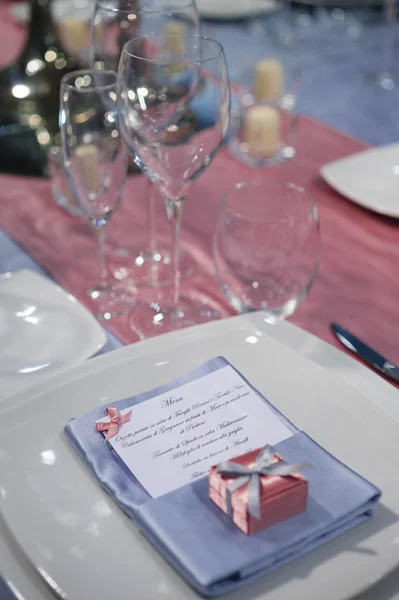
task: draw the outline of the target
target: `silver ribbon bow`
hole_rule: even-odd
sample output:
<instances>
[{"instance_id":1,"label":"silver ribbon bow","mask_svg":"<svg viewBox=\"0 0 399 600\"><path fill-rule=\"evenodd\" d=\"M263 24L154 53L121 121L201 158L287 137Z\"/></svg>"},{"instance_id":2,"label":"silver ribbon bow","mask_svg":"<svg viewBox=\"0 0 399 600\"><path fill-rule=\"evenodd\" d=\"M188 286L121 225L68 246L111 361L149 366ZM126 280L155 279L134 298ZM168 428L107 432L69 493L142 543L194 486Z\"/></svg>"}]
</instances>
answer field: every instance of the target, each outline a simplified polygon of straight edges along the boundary
<instances>
[{"instance_id":1,"label":"silver ribbon bow","mask_svg":"<svg viewBox=\"0 0 399 600\"><path fill-rule=\"evenodd\" d=\"M251 468L242 465L232 461L226 461L219 464L216 471L224 477L233 477L235 480L229 483L226 490L226 498L228 515L232 518L232 493L241 487L249 481L248 492L248 512L255 518L259 520L261 518L260 509L260 475L273 476L288 476L310 467L312 463L306 462L291 464L282 461L272 462L276 452L275 448L267 444L260 452L256 458L255 466Z\"/></svg>"}]
</instances>

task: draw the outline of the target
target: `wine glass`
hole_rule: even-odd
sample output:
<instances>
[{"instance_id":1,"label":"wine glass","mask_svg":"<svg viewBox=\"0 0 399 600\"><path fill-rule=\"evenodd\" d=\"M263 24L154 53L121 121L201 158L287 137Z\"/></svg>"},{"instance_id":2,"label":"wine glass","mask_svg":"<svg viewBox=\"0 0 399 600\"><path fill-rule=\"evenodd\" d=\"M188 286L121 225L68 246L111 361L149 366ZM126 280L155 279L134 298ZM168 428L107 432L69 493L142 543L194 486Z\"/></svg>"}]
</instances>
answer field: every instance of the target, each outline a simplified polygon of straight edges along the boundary
<instances>
[{"instance_id":1,"label":"wine glass","mask_svg":"<svg viewBox=\"0 0 399 600\"><path fill-rule=\"evenodd\" d=\"M177 37L189 34L198 35L200 27L195 0L96 0L92 25L91 51L92 55L92 66L100 70L106 68L117 69L123 44L135 37L147 34L162 35L167 32L174 33ZM149 182L144 200L147 213L148 230L144 239L136 243L136 248L119 248L116 253L121 257L115 271L116 275L119 279L132 279L137 284L145 286L161 286L171 282L172 277L170 249L168 242L161 233L162 225L159 209L162 200L153 185ZM182 270L184 276L190 275L193 270L192 259L185 252ZM133 162L130 167L134 168Z\"/></svg>"},{"instance_id":2,"label":"wine glass","mask_svg":"<svg viewBox=\"0 0 399 600\"><path fill-rule=\"evenodd\" d=\"M116 110L116 84L117 76L114 71L104 71L94 77L92 69L73 72L63 77L61 82L60 105L60 124L65 167L74 195L92 226L96 235L98 252L99 270L98 280L88 292L97 317L107 319L129 312L133 308L135 301L134 289L129 289L110 277L106 259L106 244L105 235L106 227L112 215L119 206L125 182L127 169L127 157L117 125Z\"/></svg>"},{"instance_id":3,"label":"wine glass","mask_svg":"<svg viewBox=\"0 0 399 600\"><path fill-rule=\"evenodd\" d=\"M215 313L206 302L202 303L180 293L179 243L183 205L192 181L200 176L213 160L223 143L229 126L230 112L230 90L226 63L222 46L216 41L196 36L178 36L167 33L161 37L152 35L136 38L124 46L118 73L118 113L121 134L129 150L148 177L157 184L166 203L167 215L173 226L173 261L174 277L173 298L140 309L145 329L144 335L149 336L206 321L216 317ZM131 326L135 330L135 319L131 319Z\"/></svg>"},{"instance_id":4,"label":"wine glass","mask_svg":"<svg viewBox=\"0 0 399 600\"><path fill-rule=\"evenodd\" d=\"M271 323L291 316L308 293L317 275L320 259L320 235L318 211L314 199L305 189L294 184L271 180L261 181L249 181L237 184L225 194L215 229L213 247L215 270L221 289L233 307L240 313L255 310L266 311L266 320Z\"/></svg>"}]
</instances>

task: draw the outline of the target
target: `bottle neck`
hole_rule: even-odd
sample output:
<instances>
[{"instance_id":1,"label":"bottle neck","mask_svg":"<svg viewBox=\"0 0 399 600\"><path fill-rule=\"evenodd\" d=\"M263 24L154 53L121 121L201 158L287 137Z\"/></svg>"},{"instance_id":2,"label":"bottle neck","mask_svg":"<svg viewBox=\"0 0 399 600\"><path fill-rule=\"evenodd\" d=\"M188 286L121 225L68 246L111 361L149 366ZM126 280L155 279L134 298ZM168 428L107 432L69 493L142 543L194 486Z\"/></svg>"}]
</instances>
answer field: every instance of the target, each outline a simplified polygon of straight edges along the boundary
<instances>
[{"instance_id":1,"label":"bottle neck","mask_svg":"<svg viewBox=\"0 0 399 600\"><path fill-rule=\"evenodd\" d=\"M57 43L57 32L52 18L51 9L51 0L31 0L30 4L31 8L31 14L26 46L30 46L34 43L40 42L48 46Z\"/></svg>"}]
</instances>

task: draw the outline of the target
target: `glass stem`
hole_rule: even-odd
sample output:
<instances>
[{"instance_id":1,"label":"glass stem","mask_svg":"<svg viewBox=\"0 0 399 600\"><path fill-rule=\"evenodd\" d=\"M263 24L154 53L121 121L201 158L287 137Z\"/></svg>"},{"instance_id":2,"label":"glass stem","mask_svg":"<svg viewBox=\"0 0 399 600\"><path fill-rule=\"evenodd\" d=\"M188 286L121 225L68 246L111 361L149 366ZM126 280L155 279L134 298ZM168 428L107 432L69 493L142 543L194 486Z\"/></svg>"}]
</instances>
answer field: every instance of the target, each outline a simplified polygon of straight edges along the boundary
<instances>
[{"instance_id":1,"label":"glass stem","mask_svg":"<svg viewBox=\"0 0 399 600\"><path fill-rule=\"evenodd\" d=\"M157 241L156 237L157 233L156 228L156 189L154 184L148 179L148 189L147 193L148 207L148 218L149 238L150 246L151 260L154 260L154 256L157 250Z\"/></svg>"},{"instance_id":2,"label":"glass stem","mask_svg":"<svg viewBox=\"0 0 399 600\"><path fill-rule=\"evenodd\" d=\"M99 272L98 278L98 282L99 286L103 289L110 287L109 273L107 265L106 254L106 236L105 225L98 225L93 222L93 227L95 232L97 245L97 252Z\"/></svg>"},{"instance_id":3,"label":"glass stem","mask_svg":"<svg viewBox=\"0 0 399 600\"><path fill-rule=\"evenodd\" d=\"M173 292L173 307L177 313L180 297L180 281L181 277L180 268L180 234L183 209L183 197L176 200L169 200L170 219L173 229L172 256L173 280L174 285Z\"/></svg>"},{"instance_id":4,"label":"glass stem","mask_svg":"<svg viewBox=\"0 0 399 600\"><path fill-rule=\"evenodd\" d=\"M294 43L296 35L295 24L295 16L292 4L292 0L285 0L285 4L288 17L288 29L284 43L287 45L291 45Z\"/></svg>"},{"instance_id":5,"label":"glass stem","mask_svg":"<svg viewBox=\"0 0 399 600\"><path fill-rule=\"evenodd\" d=\"M382 61L382 76L392 76L392 69L394 52L395 34L396 8L395 0L384 0L383 6L384 20L387 27L383 42Z\"/></svg>"}]
</instances>

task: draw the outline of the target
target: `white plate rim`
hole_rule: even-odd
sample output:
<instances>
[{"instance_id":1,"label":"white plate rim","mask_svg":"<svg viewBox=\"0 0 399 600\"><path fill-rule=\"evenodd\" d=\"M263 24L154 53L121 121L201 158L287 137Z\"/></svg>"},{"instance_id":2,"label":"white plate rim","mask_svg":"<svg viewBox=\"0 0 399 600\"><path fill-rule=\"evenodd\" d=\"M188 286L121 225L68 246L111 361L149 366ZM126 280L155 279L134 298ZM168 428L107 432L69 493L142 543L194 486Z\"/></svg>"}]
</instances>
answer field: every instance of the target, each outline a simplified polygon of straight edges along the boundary
<instances>
[{"instance_id":1,"label":"white plate rim","mask_svg":"<svg viewBox=\"0 0 399 600\"><path fill-rule=\"evenodd\" d=\"M51 279L31 269L26 268L14 271L10 271L0 274L0 284L6 280L17 279L15 278L26 280L27 284L32 281L36 284L51 290L52 296L55 293L60 294L65 301L66 306L71 305L80 315L90 327L90 338L86 339L81 351L66 363L59 367L52 369L50 373L43 372L41 376L36 378L39 385L42 380L53 377L55 377L61 372L73 367L91 357L101 350L105 346L107 339L105 332L93 315L74 295L64 289ZM13 393L17 393L21 390L30 387L31 383L27 383L15 384L11 390L0 383L0 395L9 395Z\"/></svg>"},{"instance_id":2,"label":"white plate rim","mask_svg":"<svg viewBox=\"0 0 399 600\"><path fill-rule=\"evenodd\" d=\"M320 173L322 177L327 183L332 188L345 198L358 205L372 212L385 216L397 219L399 218L399 201L398 201L398 210L392 210L383 208L363 200L358 196L349 191L337 181L331 171L331 169L335 169L348 162L361 158L366 155L377 153L379 150L397 147L399 151L399 143L393 143L382 146L369 148L327 163L320 168Z\"/></svg>"}]
</instances>

